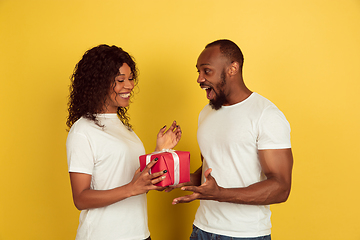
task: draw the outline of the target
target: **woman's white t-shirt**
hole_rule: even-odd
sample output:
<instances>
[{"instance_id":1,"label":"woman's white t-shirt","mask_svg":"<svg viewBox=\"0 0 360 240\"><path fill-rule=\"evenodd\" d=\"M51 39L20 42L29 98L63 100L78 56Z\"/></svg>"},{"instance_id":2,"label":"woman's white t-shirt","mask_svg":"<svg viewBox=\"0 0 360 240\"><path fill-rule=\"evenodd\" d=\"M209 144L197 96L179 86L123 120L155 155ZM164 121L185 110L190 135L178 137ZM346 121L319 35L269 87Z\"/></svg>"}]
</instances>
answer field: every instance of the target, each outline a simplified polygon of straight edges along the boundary
<instances>
[{"instance_id":1,"label":"woman's white t-shirt","mask_svg":"<svg viewBox=\"0 0 360 240\"><path fill-rule=\"evenodd\" d=\"M115 112L114 114L98 114L97 119L102 127L95 124L95 122L85 118L81 118L73 124L69 132L66 143L67 151L68 168L69 172L74 172L87 174L91 175L91 189L96 190L107 190L128 184L132 179L136 170L139 168L139 156L145 154L145 150L141 141L133 131L128 129L120 120ZM79 240L133 240L146 239L150 234L148 229L147 216L147 207L146 194L136 195L105 207L90 209L81 211L76 239Z\"/></svg>"}]
</instances>

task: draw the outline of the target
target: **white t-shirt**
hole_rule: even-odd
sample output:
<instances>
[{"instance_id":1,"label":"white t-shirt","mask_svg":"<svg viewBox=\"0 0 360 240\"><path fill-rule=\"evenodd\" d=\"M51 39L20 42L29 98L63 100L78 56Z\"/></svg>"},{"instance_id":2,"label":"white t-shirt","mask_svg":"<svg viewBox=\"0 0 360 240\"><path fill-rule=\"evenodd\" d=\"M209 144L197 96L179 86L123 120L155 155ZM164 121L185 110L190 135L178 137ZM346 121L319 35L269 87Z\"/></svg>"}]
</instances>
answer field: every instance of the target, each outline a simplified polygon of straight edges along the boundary
<instances>
[{"instance_id":1,"label":"white t-shirt","mask_svg":"<svg viewBox=\"0 0 360 240\"><path fill-rule=\"evenodd\" d=\"M266 179L258 159L258 150L265 149L280 149L291 148L290 137L290 126L284 115L273 103L256 93L252 93L245 101L229 106L223 106L218 110L214 110L207 104L199 115L199 123L197 136L200 149L204 158L202 172L204 173L208 168L212 168L212 175L220 186L226 188L238 188L245 187ZM269 206L247 205L207 200L201 200L195 218L194 225L205 231L232 237L255 237L267 235L271 233L270 211ZM204 175L201 182L205 181Z\"/></svg>"},{"instance_id":2,"label":"white t-shirt","mask_svg":"<svg viewBox=\"0 0 360 240\"><path fill-rule=\"evenodd\" d=\"M104 128L98 126L92 121L85 118L81 118L73 124L69 132L66 143L68 164L69 172L83 173L92 175L91 182L91 189L98 190L108 190L130 183L139 165L139 156L145 154L145 150L141 141L133 131L129 131L127 127L122 124L116 113L113 114L98 114L97 118ZM146 239L150 235L147 223L147 207L146 194L136 195L105 207L85 210L81 211L76 239L79 240L133 240Z\"/></svg>"}]
</instances>

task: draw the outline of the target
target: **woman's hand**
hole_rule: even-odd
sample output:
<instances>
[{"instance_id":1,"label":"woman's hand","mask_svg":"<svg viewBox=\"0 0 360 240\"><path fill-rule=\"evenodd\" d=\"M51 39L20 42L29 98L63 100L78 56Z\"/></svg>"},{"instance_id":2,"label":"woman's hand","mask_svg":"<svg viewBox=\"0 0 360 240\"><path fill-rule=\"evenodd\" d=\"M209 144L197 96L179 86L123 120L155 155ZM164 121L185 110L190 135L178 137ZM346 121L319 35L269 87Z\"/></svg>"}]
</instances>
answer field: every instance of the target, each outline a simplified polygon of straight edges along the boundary
<instances>
[{"instance_id":1,"label":"woman's hand","mask_svg":"<svg viewBox=\"0 0 360 240\"><path fill-rule=\"evenodd\" d=\"M166 126L165 126L161 129L157 135L157 138L155 151L160 151L163 149L171 149L175 147L177 145L181 138L181 134L182 134L180 126L176 124L176 121L174 121L168 130L167 128L166 130Z\"/></svg>"},{"instance_id":2,"label":"woman's hand","mask_svg":"<svg viewBox=\"0 0 360 240\"><path fill-rule=\"evenodd\" d=\"M157 190L161 191L164 190L164 187L154 185L160 182L164 179L165 179L165 176L161 176L168 171L165 170L163 171L150 174L150 170L156 163L158 159L156 158L148 164L143 170L144 171L140 172L140 168L137 169L132 180L129 184L130 185L131 193L132 196L138 195L144 193L146 193L151 190Z\"/></svg>"}]
</instances>

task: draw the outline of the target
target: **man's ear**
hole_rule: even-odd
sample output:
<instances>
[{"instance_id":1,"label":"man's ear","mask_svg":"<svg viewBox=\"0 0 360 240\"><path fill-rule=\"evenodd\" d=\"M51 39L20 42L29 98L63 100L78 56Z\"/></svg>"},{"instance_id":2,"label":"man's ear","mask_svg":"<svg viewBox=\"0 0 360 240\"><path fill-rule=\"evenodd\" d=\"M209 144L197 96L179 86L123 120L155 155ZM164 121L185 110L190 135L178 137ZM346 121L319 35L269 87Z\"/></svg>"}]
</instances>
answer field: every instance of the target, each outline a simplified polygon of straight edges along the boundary
<instances>
[{"instance_id":1,"label":"man's ear","mask_svg":"<svg viewBox=\"0 0 360 240\"><path fill-rule=\"evenodd\" d=\"M228 72L230 76L232 76L236 75L239 71L239 63L235 61L234 62L233 61L229 67L229 71Z\"/></svg>"}]
</instances>

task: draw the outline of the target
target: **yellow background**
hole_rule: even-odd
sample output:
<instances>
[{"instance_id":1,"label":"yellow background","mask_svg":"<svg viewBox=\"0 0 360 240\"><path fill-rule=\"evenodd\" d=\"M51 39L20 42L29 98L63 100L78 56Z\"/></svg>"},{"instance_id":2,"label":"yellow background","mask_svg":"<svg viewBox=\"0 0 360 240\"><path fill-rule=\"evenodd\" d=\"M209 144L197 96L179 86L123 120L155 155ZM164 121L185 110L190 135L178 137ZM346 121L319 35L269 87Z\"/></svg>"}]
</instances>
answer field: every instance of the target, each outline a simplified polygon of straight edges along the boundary
<instances>
[{"instance_id":1,"label":"yellow background","mask_svg":"<svg viewBox=\"0 0 360 240\"><path fill-rule=\"evenodd\" d=\"M249 88L270 99L284 112L292 127L292 142L295 161L293 175L293 188L288 202L272 206L273 240L336 239L359 240L360 193L359 188L359 153L360 27L360 0L275 0L271 1L249 0L190 0L178 1L156 0L113 1L77 0L56 1L36 0L29 1L0 0L0 94L1 106L0 130L1 134L0 151L1 155L0 194L0 240L29 239L74 239L78 223L78 211L73 207L65 154L67 103L69 78L75 65L86 50L101 43L120 45L135 57L140 71L139 90L130 109L133 124L148 153L154 149L156 134L161 127L176 119L182 127L183 137L177 149L191 151L191 171L196 170L200 163L196 135L198 113L208 101L196 82L197 75L195 67L197 57L207 43L220 38L229 38L240 46L245 56L244 79ZM149 225L153 240L188 239L198 201L188 204L172 206L170 201L184 192L177 190L171 193L153 192L148 193Z\"/></svg>"}]
</instances>

